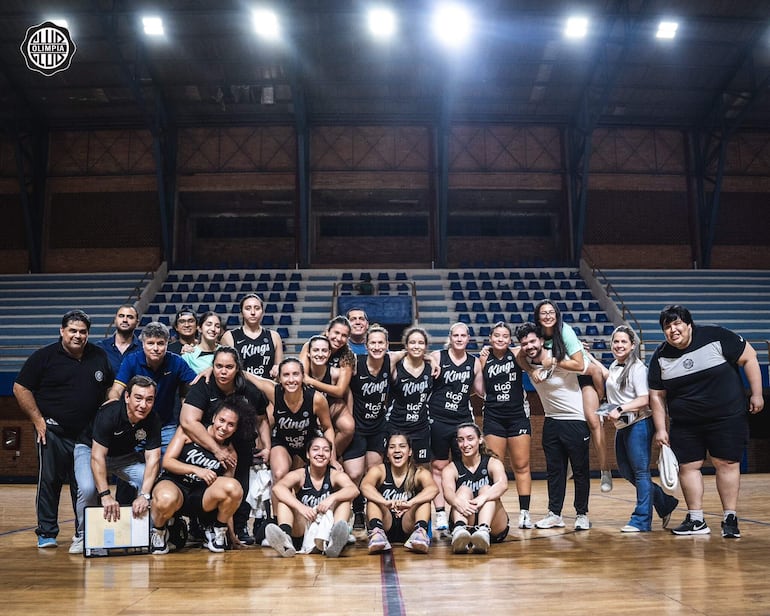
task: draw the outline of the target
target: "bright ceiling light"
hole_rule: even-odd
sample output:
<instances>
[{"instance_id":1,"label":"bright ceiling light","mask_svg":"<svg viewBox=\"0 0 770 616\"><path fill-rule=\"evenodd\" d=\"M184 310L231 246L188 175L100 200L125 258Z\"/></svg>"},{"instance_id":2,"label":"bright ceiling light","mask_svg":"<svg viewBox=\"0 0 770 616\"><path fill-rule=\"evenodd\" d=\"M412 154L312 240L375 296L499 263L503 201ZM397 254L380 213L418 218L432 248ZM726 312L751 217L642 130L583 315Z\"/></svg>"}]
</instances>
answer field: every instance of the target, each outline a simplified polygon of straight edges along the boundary
<instances>
[{"instance_id":1,"label":"bright ceiling light","mask_svg":"<svg viewBox=\"0 0 770 616\"><path fill-rule=\"evenodd\" d=\"M380 39L387 39L393 37L397 27L395 14L390 9L384 8L373 8L368 11L367 21L369 29L372 35Z\"/></svg>"},{"instance_id":2,"label":"bright ceiling light","mask_svg":"<svg viewBox=\"0 0 770 616\"><path fill-rule=\"evenodd\" d=\"M256 33L261 37L267 40L274 41L280 40L281 32L278 16L272 11L265 9L257 9L253 11L253 23Z\"/></svg>"},{"instance_id":3,"label":"bright ceiling light","mask_svg":"<svg viewBox=\"0 0 770 616\"><path fill-rule=\"evenodd\" d=\"M675 38L678 27L678 23L671 21L661 21L658 26L658 29L656 34L656 38L663 39L671 39Z\"/></svg>"},{"instance_id":4,"label":"bright ceiling light","mask_svg":"<svg viewBox=\"0 0 770 616\"><path fill-rule=\"evenodd\" d=\"M455 4L450 4L439 7L436 11L433 18L432 25L434 34L441 43L449 47L459 47L465 44L468 40L470 36L472 28L472 19L470 13L465 7Z\"/></svg>"},{"instance_id":5,"label":"bright ceiling light","mask_svg":"<svg viewBox=\"0 0 770 616\"><path fill-rule=\"evenodd\" d=\"M155 16L142 17L142 22L145 34L149 36L164 36L164 31L162 18Z\"/></svg>"},{"instance_id":6,"label":"bright ceiling light","mask_svg":"<svg viewBox=\"0 0 770 616\"><path fill-rule=\"evenodd\" d=\"M568 38L583 38L586 36L588 28L588 19L585 17L569 17L563 34Z\"/></svg>"}]
</instances>

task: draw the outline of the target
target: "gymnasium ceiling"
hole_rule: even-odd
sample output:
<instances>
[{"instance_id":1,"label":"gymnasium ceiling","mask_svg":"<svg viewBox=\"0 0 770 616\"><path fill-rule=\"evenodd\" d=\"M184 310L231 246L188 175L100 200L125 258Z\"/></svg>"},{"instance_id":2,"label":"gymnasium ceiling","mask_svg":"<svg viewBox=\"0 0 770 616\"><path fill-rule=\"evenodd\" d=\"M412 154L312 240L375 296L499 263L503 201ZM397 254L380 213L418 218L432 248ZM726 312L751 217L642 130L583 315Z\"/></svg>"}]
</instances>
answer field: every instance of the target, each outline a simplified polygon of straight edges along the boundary
<instances>
[{"instance_id":1,"label":"gymnasium ceiling","mask_svg":"<svg viewBox=\"0 0 770 616\"><path fill-rule=\"evenodd\" d=\"M741 117L741 125L752 130L770 130L770 12L767 0L646 0L568 2L561 0L464 0L473 12L474 33L467 49L448 54L436 45L426 25L434 2L426 0L389 0L401 19L397 40L387 44L373 42L365 28L363 14L369 3L362 0L283 0L277 3L289 38L281 47L259 41L252 28L251 11L258 0L59 0L3 0L0 4L0 119L5 127L43 125L56 129L141 127L153 122L159 109L176 126L224 126L258 124L366 124L434 122L444 112L454 122L558 124L574 123L583 100L596 110L599 125L694 127L709 123L709 112L722 102L722 118ZM52 17L65 18L78 49L69 69L47 78L27 68L19 49L27 28ZM562 31L567 17L578 9L591 20L587 37L581 41L566 40ZM145 10L163 18L166 35L162 40L147 40L139 19ZM658 41L654 34L661 17L680 22L675 40Z\"/></svg>"}]
</instances>

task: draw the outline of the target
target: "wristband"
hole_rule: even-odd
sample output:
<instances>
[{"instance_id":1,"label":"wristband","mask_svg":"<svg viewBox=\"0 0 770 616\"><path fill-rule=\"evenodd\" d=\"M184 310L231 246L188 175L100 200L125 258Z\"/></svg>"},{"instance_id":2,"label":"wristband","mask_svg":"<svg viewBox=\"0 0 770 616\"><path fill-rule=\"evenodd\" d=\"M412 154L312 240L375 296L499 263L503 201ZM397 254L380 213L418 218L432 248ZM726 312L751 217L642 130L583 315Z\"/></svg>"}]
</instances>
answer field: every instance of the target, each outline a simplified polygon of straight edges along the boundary
<instances>
[{"instance_id":1,"label":"wristband","mask_svg":"<svg viewBox=\"0 0 770 616\"><path fill-rule=\"evenodd\" d=\"M98 496L101 498L105 496L110 495L110 491L111 490L107 489L103 491L98 493Z\"/></svg>"}]
</instances>

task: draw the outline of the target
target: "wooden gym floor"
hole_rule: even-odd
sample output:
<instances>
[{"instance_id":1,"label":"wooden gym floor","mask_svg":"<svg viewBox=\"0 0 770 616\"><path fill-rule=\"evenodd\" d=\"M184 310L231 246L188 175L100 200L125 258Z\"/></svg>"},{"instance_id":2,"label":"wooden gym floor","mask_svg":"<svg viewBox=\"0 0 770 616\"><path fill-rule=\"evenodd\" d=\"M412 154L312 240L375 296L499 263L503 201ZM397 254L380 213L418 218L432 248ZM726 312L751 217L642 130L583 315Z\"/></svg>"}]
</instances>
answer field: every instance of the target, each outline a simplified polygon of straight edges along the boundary
<instances>
[{"instance_id":1,"label":"wooden gym floor","mask_svg":"<svg viewBox=\"0 0 770 616\"><path fill-rule=\"evenodd\" d=\"M655 521L653 533L620 534L634 505L634 491L628 483L616 478L614 491L602 495L597 479L592 482L590 513L593 529L581 532L573 531L572 488L568 486L565 529L525 530L513 528L504 544L493 545L488 555L452 555L447 539L435 541L428 555L416 555L396 545L391 555L368 556L363 538L335 561L316 554L284 559L267 547L215 554L197 548L162 556L131 556L87 559L67 554L74 523L67 490L61 496L59 548L38 550L34 533L34 486L0 485L0 613L8 615L59 614L161 615L254 614L514 614L681 614L718 615L770 614L770 475L743 475L739 515L742 539L726 540L719 535L721 512L712 475L706 478L705 511L712 535L675 538ZM547 501L545 481L533 481L533 521L544 514ZM504 498L513 523L517 522L518 508L514 484ZM683 502L671 521L679 523L684 516Z\"/></svg>"}]
</instances>

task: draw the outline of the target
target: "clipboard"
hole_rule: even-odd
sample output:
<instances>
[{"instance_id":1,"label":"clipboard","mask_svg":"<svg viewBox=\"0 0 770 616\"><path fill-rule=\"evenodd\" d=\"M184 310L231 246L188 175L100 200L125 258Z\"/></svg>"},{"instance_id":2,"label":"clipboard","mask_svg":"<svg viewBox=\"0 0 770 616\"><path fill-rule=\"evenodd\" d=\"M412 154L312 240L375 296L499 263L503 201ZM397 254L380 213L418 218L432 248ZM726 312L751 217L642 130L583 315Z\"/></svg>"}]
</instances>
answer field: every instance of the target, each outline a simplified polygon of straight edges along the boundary
<instances>
[{"instance_id":1,"label":"clipboard","mask_svg":"<svg viewBox=\"0 0 770 616\"><path fill-rule=\"evenodd\" d=\"M118 555L148 554L150 550L150 528L151 524L149 511L140 518L135 518L131 506L121 506L120 511L120 519L111 523L104 519L104 508L99 506L85 508L84 557L98 557Z\"/></svg>"}]
</instances>

